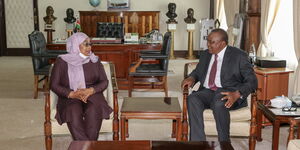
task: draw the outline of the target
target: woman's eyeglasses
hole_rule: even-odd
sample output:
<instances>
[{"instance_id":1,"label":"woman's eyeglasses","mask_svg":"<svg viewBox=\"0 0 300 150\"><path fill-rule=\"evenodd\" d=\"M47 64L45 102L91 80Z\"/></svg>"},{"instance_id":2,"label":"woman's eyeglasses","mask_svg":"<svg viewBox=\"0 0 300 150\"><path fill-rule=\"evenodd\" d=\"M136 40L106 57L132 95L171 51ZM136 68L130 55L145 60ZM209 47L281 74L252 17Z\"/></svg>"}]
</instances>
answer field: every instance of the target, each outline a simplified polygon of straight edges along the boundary
<instances>
[{"instance_id":1,"label":"woman's eyeglasses","mask_svg":"<svg viewBox=\"0 0 300 150\"><path fill-rule=\"evenodd\" d=\"M283 106L282 111L287 112L293 111L297 111L297 107L284 107Z\"/></svg>"},{"instance_id":2,"label":"woman's eyeglasses","mask_svg":"<svg viewBox=\"0 0 300 150\"><path fill-rule=\"evenodd\" d=\"M89 47L87 46L92 46L94 44L90 43L83 43L84 46Z\"/></svg>"}]
</instances>

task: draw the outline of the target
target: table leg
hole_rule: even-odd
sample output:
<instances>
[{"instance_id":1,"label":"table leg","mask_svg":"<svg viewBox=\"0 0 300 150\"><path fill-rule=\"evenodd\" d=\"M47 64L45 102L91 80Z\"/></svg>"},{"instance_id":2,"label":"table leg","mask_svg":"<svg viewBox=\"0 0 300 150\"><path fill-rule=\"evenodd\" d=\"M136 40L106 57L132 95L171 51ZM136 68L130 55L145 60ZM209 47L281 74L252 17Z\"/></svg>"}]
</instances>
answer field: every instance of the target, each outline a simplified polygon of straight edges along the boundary
<instances>
[{"instance_id":1,"label":"table leg","mask_svg":"<svg viewBox=\"0 0 300 150\"><path fill-rule=\"evenodd\" d=\"M176 137L176 131L177 123L175 119L172 121L172 133L171 137L174 138Z\"/></svg>"},{"instance_id":2,"label":"table leg","mask_svg":"<svg viewBox=\"0 0 300 150\"><path fill-rule=\"evenodd\" d=\"M262 112L258 107L257 110L257 136L256 134L257 138L256 136L257 141L262 141L261 133L262 127Z\"/></svg>"},{"instance_id":3,"label":"table leg","mask_svg":"<svg viewBox=\"0 0 300 150\"><path fill-rule=\"evenodd\" d=\"M273 124L273 128L272 143L272 150L278 150L279 135L280 127L280 121L276 120L275 120Z\"/></svg>"},{"instance_id":4,"label":"table leg","mask_svg":"<svg viewBox=\"0 0 300 150\"><path fill-rule=\"evenodd\" d=\"M176 137L176 141L181 141L182 139L181 135L182 137L182 125L181 118L178 118L176 121L177 126L176 133L177 131L176 135L177 133Z\"/></svg>"},{"instance_id":5,"label":"table leg","mask_svg":"<svg viewBox=\"0 0 300 150\"><path fill-rule=\"evenodd\" d=\"M121 141L125 141L126 140L125 133L125 121L126 121L124 117L121 117Z\"/></svg>"},{"instance_id":6,"label":"table leg","mask_svg":"<svg viewBox=\"0 0 300 150\"><path fill-rule=\"evenodd\" d=\"M126 121L125 119L125 133L127 139L129 136L128 122L128 118Z\"/></svg>"}]
</instances>

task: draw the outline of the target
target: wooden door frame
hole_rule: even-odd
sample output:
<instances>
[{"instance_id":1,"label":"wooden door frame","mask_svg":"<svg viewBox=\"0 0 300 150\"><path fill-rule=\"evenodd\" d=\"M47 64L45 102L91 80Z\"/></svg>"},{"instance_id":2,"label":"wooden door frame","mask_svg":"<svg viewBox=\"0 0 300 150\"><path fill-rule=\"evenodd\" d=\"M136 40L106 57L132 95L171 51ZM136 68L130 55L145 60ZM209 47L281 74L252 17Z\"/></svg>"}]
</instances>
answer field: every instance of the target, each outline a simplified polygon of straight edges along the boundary
<instances>
[{"instance_id":1,"label":"wooden door frame","mask_svg":"<svg viewBox=\"0 0 300 150\"><path fill-rule=\"evenodd\" d=\"M5 18L5 7L4 0L0 0L0 38L1 36L0 41L0 56L3 56L4 55L4 51L5 53L7 48L6 41L6 33Z\"/></svg>"},{"instance_id":2,"label":"wooden door frame","mask_svg":"<svg viewBox=\"0 0 300 150\"><path fill-rule=\"evenodd\" d=\"M7 48L7 37L6 32L5 13L5 5L4 1L6 0L0 0L0 39L0 56L27 56L31 55L31 51L30 48ZM34 20L33 25L34 23L34 29L32 30L39 30L39 23L38 4L38 0L32 0L33 8L33 16Z\"/></svg>"}]
</instances>

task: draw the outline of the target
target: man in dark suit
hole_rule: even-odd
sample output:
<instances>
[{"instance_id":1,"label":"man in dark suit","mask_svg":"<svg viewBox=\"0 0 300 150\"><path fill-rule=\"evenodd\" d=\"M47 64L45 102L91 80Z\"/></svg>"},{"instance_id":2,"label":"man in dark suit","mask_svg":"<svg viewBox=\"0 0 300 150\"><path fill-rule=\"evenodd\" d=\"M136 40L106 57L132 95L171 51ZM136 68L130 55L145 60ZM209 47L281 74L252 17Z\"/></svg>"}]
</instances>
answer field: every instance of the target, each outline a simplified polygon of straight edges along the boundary
<instances>
[{"instance_id":1,"label":"man in dark suit","mask_svg":"<svg viewBox=\"0 0 300 150\"><path fill-rule=\"evenodd\" d=\"M182 81L182 87L186 86L190 87L199 81L200 81L200 88L188 96L188 110L190 129L190 141L206 141L206 136L204 131L203 114L204 109L212 109L214 117L215 118L219 141L230 141L230 135L229 131L230 127L230 116L229 111L232 110L247 106L247 98L250 93L256 90L257 86L257 80L253 69L245 52L235 47L228 46L228 34L222 29L214 29L208 36L207 47L208 45L208 50L202 51L200 54L199 62L195 70L193 70L189 76Z\"/></svg>"}]
</instances>

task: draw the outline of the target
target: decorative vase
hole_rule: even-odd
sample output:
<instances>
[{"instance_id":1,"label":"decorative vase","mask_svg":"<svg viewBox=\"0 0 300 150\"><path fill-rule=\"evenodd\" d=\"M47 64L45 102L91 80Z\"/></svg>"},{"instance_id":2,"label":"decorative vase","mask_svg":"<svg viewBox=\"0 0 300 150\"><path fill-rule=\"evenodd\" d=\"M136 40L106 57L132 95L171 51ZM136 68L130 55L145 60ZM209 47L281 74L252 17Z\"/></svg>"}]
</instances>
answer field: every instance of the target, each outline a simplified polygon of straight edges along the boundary
<instances>
[{"instance_id":1,"label":"decorative vase","mask_svg":"<svg viewBox=\"0 0 300 150\"><path fill-rule=\"evenodd\" d=\"M101 1L102 0L89 0L90 5L94 7L96 7L100 5Z\"/></svg>"}]
</instances>

